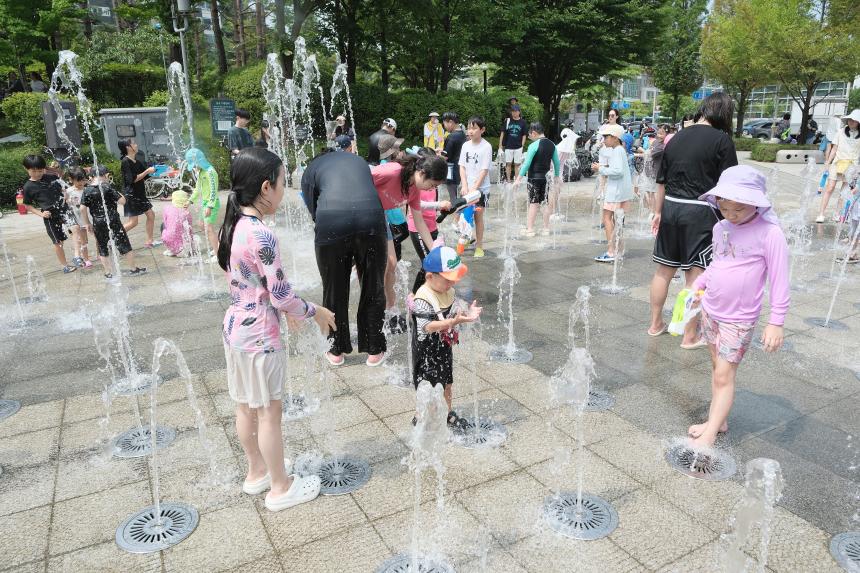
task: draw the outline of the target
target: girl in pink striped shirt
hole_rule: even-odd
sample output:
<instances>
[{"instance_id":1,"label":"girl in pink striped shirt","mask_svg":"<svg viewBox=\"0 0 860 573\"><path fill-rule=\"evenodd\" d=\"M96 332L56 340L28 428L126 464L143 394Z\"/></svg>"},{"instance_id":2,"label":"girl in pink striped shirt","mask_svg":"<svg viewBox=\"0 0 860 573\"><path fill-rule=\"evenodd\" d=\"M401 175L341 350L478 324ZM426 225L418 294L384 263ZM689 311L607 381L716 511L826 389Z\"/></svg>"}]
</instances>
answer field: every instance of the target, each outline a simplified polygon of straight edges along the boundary
<instances>
[{"instance_id":1,"label":"girl in pink striped shirt","mask_svg":"<svg viewBox=\"0 0 860 573\"><path fill-rule=\"evenodd\" d=\"M708 421L690 426L689 433L695 446L712 447L719 433L728 431L727 418L733 402L735 381L738 366L751 343L754 329L760 315L766 281L770 284L770 316L761 338L765 352L774 352L783 344L783 324L790 304L788 250L786 240L765 194L767 180L760 172L750 166L736 166L724 170L715 188L702 195L702 199L719 208L724 218L713 227L713 260L706 270L693 284L693 291L705 291L700 300L702 311L701 328L712 357L712 397Z\"/></svg>"}]
</instances>

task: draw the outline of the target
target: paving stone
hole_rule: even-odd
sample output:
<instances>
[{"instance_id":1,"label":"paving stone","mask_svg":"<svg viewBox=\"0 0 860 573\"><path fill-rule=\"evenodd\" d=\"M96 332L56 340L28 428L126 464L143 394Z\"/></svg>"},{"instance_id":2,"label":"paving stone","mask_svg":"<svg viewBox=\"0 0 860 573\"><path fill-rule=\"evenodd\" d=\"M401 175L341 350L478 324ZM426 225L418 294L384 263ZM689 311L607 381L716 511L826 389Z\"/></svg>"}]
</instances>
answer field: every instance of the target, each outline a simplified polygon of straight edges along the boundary
<instances>
[{"instance_id":1,"label":"paving stone","mask_svg":"<svg viewBox=\"0 0 860 573\"><path fill-rule=\"evenodd\" d=\"M200 515L200 521L196 530L179 544L163 552L165 571L175 571L182 572L192 570L207 571L228 569L258 558L262 558L272 554L273 550L256 509L251 501L244 501L232 506Z\"/></svg>"},{"instance_id":2,"label":"paving stone","mask_svg":"<svg viewBox=\"0 0 860 573\"><path fill-rule=\"evenodd\" d=\"M608 571L623 573L643 572L648 570L609 538L592 541L578 541L563 537L548 529L544 530L508 548L515 560L528 571L535 573L558 570L588 573L604 573Z\"/></svg>"},{"instance_id":3,"label":"paving stone","mask_svg":"<svg viewBox=\"0 0 860 573\"><path fill-rule=\"evenodd\" d=\"M30 405L25 405L14 415L0 422L0 438L11 436L22 433L51 428L59 426L63 410L63 400L58 400Z\"/></svg>"},{"instance_id":4,"label":"paving stone","mask_svg":"<svg viewBox=\"0 0 860 573\"><path fill-rule=\"evenodd\" d=\"M24 564L44 557L47 544L47 532L50 525L51 513L51 508L46 506L6 515L0 521L0 552L4 557L4 565L11 566Z\"/></svg>"},{"instance_id":5,"label":"paving stone","mask_svg":"<svg viewBox=\"0 0 860 573\"><path fill-rule=\"evenodd\" d=\"M60 431L59 427L25 433L19 433L14 436L0 439L0 458L4 467L10 468L37 465L56 460L58 453L58 442Z\"/></svg>"},{"instance_id":6,"label":"paving stone","mask_svg":"<svg viewBox=\"0 0 860 573\"><path fill-rule=\"evenodd\" d=\"M140 554L134 554L121 550L113 540L103 543L83 548L76 551L53 557L49 560L47 569L48 573L68 573L74 571L85 571L103 573L109 573L117 571L138 571L144 573L154 573L162 571L160 553Z\"/></svg>"},{"instance_id":7,"label":"paving stone","mask_svg":"<svg viewBox=\"0 0 860 573\"><path fill-rule=\"evenodd\" d=\"M344 570L344 564L348 563L349 568L356 571L372 571L389 556L389 552L382 539L371 525L367 524L342 531L324 539L281 553L281 561L286 571L312 571L320 573L338 573Z\"/></svg>"},{"instance_id":8,"label":"paving stone","mask_svg":"<svg viewBox=\"0 0 860 573\"><path fill-rule=\"evenodd\" d=\"M52 503L56 474L56 467L54 463L46 463L41 465L16 468L4 468L0 485L0 515L5 515Z\"/></svg>"},{"instance_id":9,"label":"paving stone","mask_svg":"<svg viewBox=\"0 0 860 573\"><path fill-rule=\"evenodd\" d=\"M353 527L368 523L366 516L350 495L326 496L321 495L313 501L295 506L284 512L273 513L264 508L262 495L253 501L261 514L262 520L276 550L282 554L290 550L321 539L327 538L334 534ZM297 527L303 523L313 523L314 527Z\"/></svg>"},{"instance_id":10,"label":"paving stone","mask_svg":"<svg viewBox=\"0 0 860 573\"><path fill-rule=\"evenodd\" d=\"M122 485L139 483L148 479L149 475L148 467L149 457L128 459L123 459L95 454L92 455L60 460L57 475L55 499L59 501L111 489Z\"/></svg>"},{"instance_id":11,"label":"paving stone","mask_svg":"<svg viewBox=\"0 0 860 573\"><path fill-rule=\"evenodd\" d=\"M53 555L69 552L80 548L114 539L116 528L129 516L151 505L153 500L148 482L139 482L59 502L54 505L53 518L50 530L49 553ZM80 525L86 523L85 528Z\"/></svg>"}]
</instances>

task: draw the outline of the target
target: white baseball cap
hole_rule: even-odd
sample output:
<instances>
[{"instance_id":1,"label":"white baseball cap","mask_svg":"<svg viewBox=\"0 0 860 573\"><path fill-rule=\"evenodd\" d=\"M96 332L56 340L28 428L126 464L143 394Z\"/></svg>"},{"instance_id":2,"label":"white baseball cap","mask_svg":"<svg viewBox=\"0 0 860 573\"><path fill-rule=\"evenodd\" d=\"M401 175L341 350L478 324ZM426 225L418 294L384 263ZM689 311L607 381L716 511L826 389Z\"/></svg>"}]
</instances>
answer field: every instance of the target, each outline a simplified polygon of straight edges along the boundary
<instances>
[{"instance_id":1,"label":"white baseball cap","mask_svg":"<svg viewBox=\"0 0 860 573\"><path fill-rule=\"evenodd\" d=\"M396 130L397 128L397 122L392 118L387 118L383 120L383 125L386 125Z\"/></svg>"}]
</instances>

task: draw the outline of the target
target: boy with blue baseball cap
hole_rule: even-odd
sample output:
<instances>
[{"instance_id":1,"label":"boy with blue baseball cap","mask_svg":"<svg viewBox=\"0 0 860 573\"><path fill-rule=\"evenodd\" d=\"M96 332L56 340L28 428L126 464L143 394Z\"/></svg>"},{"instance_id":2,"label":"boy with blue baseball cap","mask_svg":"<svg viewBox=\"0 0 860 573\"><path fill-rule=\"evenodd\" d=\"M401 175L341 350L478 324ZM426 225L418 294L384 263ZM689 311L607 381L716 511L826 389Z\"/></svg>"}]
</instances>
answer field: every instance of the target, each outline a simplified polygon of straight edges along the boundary
<instances>
[{"instance_id":1,"label":"boy with blue baseball cap","mask_svg":"<svg viewBox=\"0 0 860 573\"><path fill-rule=\"evenodd\" d=\"M452 409L453 357L453 345L458 342L458 325L477 321L483 309L474 302L464 310L465 303L456 301L454 286L469 271L455 250L449 247L441 246L432 249L424 259L422 267L426 274L425 282L414 295L412 317L414 324L412 344L414 360L413 377L416 390L421 381L425 380L434 386L440 382L444 388L444 395L449 411L447 422L450 427L461 428L466 424Z\"/></svg>"}]
</instances>

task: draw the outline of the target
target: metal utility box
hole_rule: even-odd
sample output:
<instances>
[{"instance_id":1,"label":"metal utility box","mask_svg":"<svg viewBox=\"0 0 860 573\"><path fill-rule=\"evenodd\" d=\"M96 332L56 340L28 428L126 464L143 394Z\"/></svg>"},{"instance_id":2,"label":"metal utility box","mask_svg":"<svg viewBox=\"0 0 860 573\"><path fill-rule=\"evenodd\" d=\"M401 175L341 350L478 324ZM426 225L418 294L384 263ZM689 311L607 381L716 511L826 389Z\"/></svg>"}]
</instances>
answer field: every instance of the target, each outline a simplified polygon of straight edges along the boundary
<instances>
[{"instance_id":1,"label":"metal utility box","mask_svg":"<svg viewBox=\"0 0 860 573\"><path fill-rule=\"evenodd\" d=\"M138 145L138 152L137 159L145 163L162 163L172 156L172 149L170 145L168 132L166 128L167 112L167 107L149 107L145 108L102 108L99 113L104 131L106 147L114 157L121 158L117 143L121 139L133 139Z\"/></svg>"},{"instance_id":2,"label":"metal utility box","mask_svg":"<svg viewBox=\"0 0 860 573\"><path fill-rule=\"evenodd\" d=\"M56 124L57 116L53 106L50 102L42 102L42 115L45 127L47 147L54 152L65 150L68 154L69 150L59 136ZM67 138L76 147L80 149L82 142L76 115L76 107L75 103L68 101L60 101L60 105L63 111L65 122L65 127L64 131Z\"/></svg>"}]
</instances>

